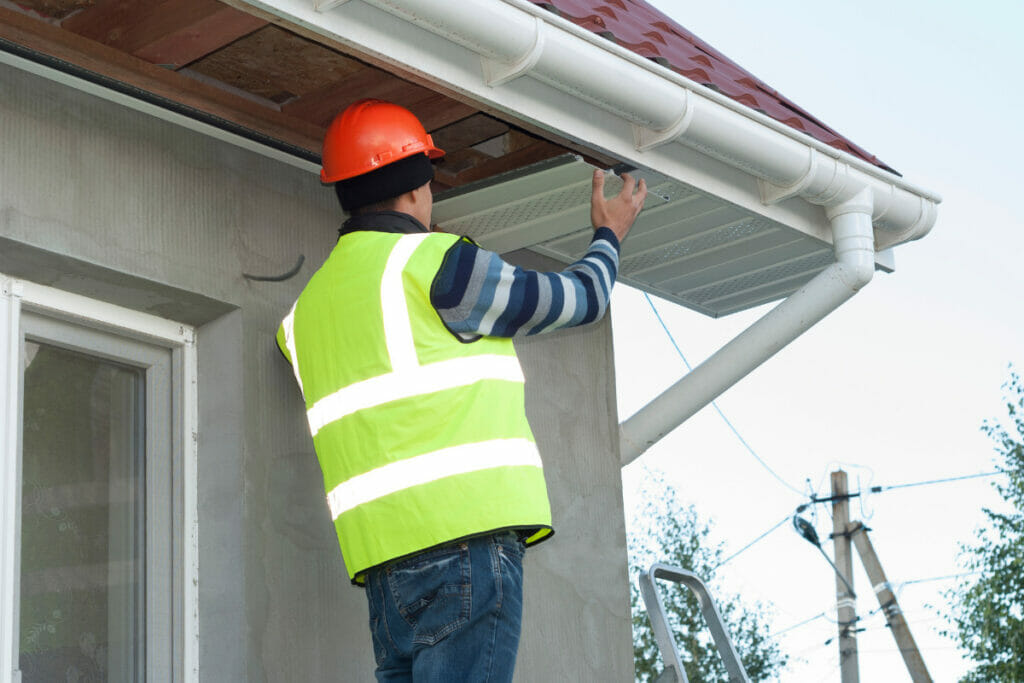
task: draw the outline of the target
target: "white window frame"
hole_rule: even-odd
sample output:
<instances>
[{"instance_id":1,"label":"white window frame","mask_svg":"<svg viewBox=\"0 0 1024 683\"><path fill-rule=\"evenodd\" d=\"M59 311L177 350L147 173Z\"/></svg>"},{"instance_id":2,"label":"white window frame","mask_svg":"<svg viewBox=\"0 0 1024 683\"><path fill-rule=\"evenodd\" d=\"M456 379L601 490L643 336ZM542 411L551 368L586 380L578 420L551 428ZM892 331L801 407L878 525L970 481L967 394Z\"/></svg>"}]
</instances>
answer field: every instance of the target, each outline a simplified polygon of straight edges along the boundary
<instances>
[{"instance_id":1,"label":"white window frame","mask_svg":"<svg viewBox=\"0 0 1024 683\"><path fill-rule=\"evenodd\" d=\"M22 311L27 311L159 346L180 354L181 360L180 389L181 417L173 427L178 432L171 441L181 450L182 474L182 567L183 577L180 596L173 612L181 615L182 646L179 663L175 661L176 679L188 683L198 683L198 484L197 480L198 446L197 360L194 327L24 280L15 279L0 273L0 683L19 683L17 643L19 626L15 614L18 595L18 527L20 491L21 363Z\"/></svg>"}]
</instances>

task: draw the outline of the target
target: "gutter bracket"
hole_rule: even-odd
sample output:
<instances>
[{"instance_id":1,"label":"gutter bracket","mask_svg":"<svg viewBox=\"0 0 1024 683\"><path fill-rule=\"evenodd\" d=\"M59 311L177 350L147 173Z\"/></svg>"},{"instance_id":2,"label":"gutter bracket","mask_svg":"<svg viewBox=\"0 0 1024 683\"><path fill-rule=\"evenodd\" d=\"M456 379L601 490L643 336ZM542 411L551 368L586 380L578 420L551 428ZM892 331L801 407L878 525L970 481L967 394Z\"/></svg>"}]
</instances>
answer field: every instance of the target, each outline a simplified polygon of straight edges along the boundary
<instances>
[{"instance_id":1,"label":"gutter bracket","mask_svg":"<svg viewBox=\"0 0 1024 683\"><path fill-rule=\"evenodd\" d=\"M540 59L545 47L544 28L544 21L539 17L534 17L534 39L530 50L514 62L510 64L481 56L484 80L489 87L497 87L526 74L534 68Z\"/></svg>"},{"instance_id":2,"label":"gutter bracket","mask_svg":"<svg viewBox=\"0 0 1024 683\"><path fill-rule=\"evenodd\" d=\"M682 90L683 100L683 109L681 115L669 127L659 130L654 130L634 123L632 126L635 148L642 152L674 141L685 134L694 116L694 102L688 90Z\"/></svg>"},{"instance_id":3,"label":"gutter bracket","mask_svg":"<svg viewBox=\"0 0 1024 683\"><path fill-rule=\"evenodd\" d=\"M813 180L821 171L821 163L819 155L812 149L808 147L808 167L806 172L794 183L782 186L760 177L757 180L762 202L766 205L772 205L801 194L806 190Z\"/></svg>"}]
</instances>

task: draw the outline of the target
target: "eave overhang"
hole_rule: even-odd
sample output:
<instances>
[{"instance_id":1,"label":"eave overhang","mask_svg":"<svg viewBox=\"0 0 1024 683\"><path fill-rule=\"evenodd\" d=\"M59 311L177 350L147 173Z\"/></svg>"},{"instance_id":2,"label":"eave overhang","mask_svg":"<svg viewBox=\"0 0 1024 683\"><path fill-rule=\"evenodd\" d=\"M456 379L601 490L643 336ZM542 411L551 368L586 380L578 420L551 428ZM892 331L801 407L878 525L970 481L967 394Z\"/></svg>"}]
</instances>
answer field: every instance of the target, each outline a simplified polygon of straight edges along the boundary
<instances>
[{"instance_id":1,"label":"eave overhang","mask_svg":"<svg viewBox=\"0 0 1024 683\"><path fill-rule=\"evenodd\" d=\"M647 178L653 194L623 249L620 276L624 282L715 317L788 296L834 261L829 211L867 192L877 267L892 270L892 246L923 236L933 225L939 198L863 158L835 148L525 0L476 0L462 3L427 0L311 0L213 0L184 0L155 7L138 0L99 0L81 7L78 0L26 0L27 4L0 6L0 61L33 72L315 172L322 135L333 114L366 95L391 99L414 110L448 154L437 169L435 219L444 229L469 234L499 253L528 249L568 264L582 253L589 235L588 203L590 166L628 165Z\"/></svg>"},{"instance_id":2,"label":"eave overhang","mask_svg":"<svg viewBox=\"0 0 1024 683\"><path fill-rule=\"evenodd\" d=\"M872 222L879 267L891 269L891 247L922 237L934 224L939 196L847 153L834 149L523 0L479 0L468 4L425 0L340 0L275 0L228 3L266 17L490 112L636 167L654 178L657 194L622 252L626 282L710 315L721 315L788 295L829 264L832 236L827 211L866 190L872 196ZM513 222L491 246L502 251L527 248L569 263L582 251L586 232L585 194L577 190L590 171L562 172L561 181L575 188L576 206L561 205L542 218L550 229L537 231L535 223L515 225L515 211L504 213ZM721 305L703 305L672 285L678 281L693 289L692 272L756 281L748 296L728 295ZM459 232L479 216L480 201L471 200L473 187L464 187L454 197L438 202L436 217L443 227ZM492 201L523 204L524 173L518 171L503 189L494 177L480 191ZM695 235L678 226L704 215L699 232L710 235L706 254L677 245ZM674 250L684 258L662 258L647 269L653 276L629 272L630 259ZM534 180L537 195L556 188ZM565 220L552 235L557 219ZM721 215L719 224L707 213Z\"/></svg>"}]
</instances>

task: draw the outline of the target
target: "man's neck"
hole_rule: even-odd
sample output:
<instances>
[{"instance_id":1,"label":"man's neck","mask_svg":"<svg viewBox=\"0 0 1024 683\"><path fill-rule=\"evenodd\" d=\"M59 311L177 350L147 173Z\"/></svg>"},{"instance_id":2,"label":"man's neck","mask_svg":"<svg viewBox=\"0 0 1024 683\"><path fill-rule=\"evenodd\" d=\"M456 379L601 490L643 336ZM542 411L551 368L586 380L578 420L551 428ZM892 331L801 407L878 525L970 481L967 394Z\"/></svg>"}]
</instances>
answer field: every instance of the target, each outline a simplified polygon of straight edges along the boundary
<instances>
[{"instance_id":1,"label":"man's neck","mask_svg":"<svg viewBox=\"0 0 1024 683\"><path fill-rule=\"evenodd\" d=\"M371 231L407 234L430 232L423 224L412 215L397 211L375 211L350 217L342 226L339 231L339 237L358 231Z\"/></svg>"}]
</instances>

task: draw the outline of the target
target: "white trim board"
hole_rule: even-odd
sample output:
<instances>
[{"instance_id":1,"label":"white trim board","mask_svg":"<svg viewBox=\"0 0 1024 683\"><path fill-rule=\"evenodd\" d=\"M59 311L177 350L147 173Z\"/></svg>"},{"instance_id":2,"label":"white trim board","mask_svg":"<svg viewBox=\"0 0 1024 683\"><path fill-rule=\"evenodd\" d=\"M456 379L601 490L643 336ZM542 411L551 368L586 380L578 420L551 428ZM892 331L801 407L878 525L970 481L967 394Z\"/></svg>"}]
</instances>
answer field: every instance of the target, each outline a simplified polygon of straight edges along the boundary
<instances>
[{"instance_id":1,"label":"white trim board","mask_svg":"<svg viewBox=\"0 0 1024 683\"><path fill-rule=\"evenodd\" d=\"M198 683L199 626L198 593L198 443L197 360L194 330L191 326L39 284L13 278L0 273L0 423L3 427L0 439L0 539L0 683L18 683L15 612L19 535L17 528L20 478L19 471L21 404L20 369L21 313L30 311L78 325L149 343L180 355L180 407L181 415L172 441L181 448L183 473L182 566L169 568L183 573L180 600L180 632L183 638L180 659L173 667L181 666L181 679L187 683Z\"/></svg>"}]
</instances>

